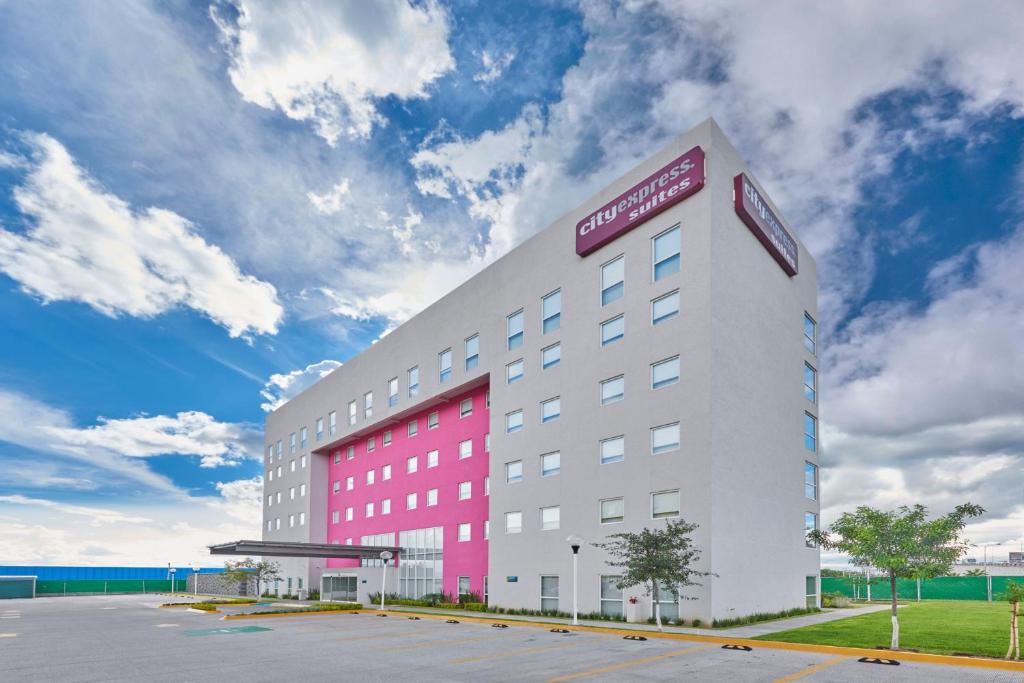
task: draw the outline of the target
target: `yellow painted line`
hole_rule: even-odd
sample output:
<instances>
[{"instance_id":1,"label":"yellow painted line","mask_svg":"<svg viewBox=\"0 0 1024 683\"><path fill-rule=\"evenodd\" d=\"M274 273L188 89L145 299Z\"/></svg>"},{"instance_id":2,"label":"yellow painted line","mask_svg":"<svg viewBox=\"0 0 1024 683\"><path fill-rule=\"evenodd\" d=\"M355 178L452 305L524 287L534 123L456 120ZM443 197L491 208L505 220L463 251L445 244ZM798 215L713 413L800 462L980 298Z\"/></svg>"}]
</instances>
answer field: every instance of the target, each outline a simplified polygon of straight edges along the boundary
<instances>
[{"instance_id":1,"label":"yellow painted line","mask_svg":"<svg viewBox=\"0 0 1024 683\"><path fill-rule=\"evenodd\" d=\"M577 632L586 632L610 635L641 635L652 638L708 643L746 645L753 648L772 649L858 657L877 657L909 662L1024 672L1024 661L1012 661L989 658L945 655L875 649L748 639L711 635L650 631L632 629L589 626L574 626L558 622L519 621L504 615L496 615L485 617L469 617L461 615L445 615L409 610L391 613L415 614L425 619L456 619L461 622L490 624L497 622L508 623L510 627L561 628Z\"/></svg>"},{"instance_id":2,"label":"yellow painted line","mask_svg":"<svg viewBox=\"0 0 1024 683\"><path fill-rule=\"evenodd\" d=\"M450 664L465 664L504 658L521 656L529 654L534 654L574 647L584 644L578 641L570 642L547 646L515 649L492 654L452 660Z\"/></svg>"},{"instance_id":3,"label":"yellow painted line","mask_svg":"<svg viewBox=\"0 0 1024 683\"><path fill-rule=\"evenodd\" d=\"M428 641L395 647L385 648L378 651L382 652L403 652L408 650L441 645L461 646L463 643L491 641L500 639L507 636L487 636L489 637L469 638L464 638L456 640L449 638ZM392 637L397 634L391 633Z\"/></svg>"},{"instance_id":4,"label":"yellow painted line","mask_svg":"<svg viewBox=\"0 0 1024 683\"><path fill-rule=\"evenodd\" d=\"M549 679L548 683L558 683L615 671L660 661L671 658L712 648L713 644L701 645L652 656L625 661L610 665L565 675Z\"/></svg>"},{"instance_id":5,"label":"yellow painted line","mask_svg":"<svg viewBox=\"0 0 1024 683\"><path fill-rule=\"evenodd\" d=\"M788 683L795 681L822 670L851 659L850 656L840 655L807 667L802 670L786 676L776 679L772 683Z\"/></svg>"}]
</instances>

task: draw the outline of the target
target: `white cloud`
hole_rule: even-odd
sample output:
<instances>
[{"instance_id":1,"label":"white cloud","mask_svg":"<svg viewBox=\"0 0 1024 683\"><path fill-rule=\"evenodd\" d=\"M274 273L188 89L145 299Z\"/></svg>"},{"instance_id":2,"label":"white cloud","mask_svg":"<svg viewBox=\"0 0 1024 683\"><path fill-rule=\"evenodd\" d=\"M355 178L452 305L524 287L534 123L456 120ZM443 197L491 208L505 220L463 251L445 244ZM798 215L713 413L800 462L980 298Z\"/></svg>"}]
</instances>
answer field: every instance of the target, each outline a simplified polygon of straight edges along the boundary
<instances>
[{"instance_id":1,"label":"white cloud","mask_svg":"<svg viewBox=\"0 0 1024 683\"><path fill-rule=\"evenodd\" d=\"M126 515L121 511L61 503L45 499L31 498L21 495L0 495L0 502L12 505L37 506L53 510L66 515L74 515L88 518L93 526L115 523L147 523L153 521L145 517Z\"/></svg>"},{"instance_id":2,"label":"white cloud","mask_svg":"<svg viewBox=\"0 0 1024 683\"><path fill-rule=\"evenodd\" d=\"M499 56L494 56L488 50L483 50L479 55L481 62L481 69L472 77L475 82L491 83L497 80L514 59L517 54L513 51L508 51Z\"/></svg>"},{"instance_id":3,"label":"white cloud","mask_svg":"<svg viewBox=\"0 0 1024 683\"><path fill-rule=\"evenodd\" d=\"M211 499L207 502L211 507L236 519L248 522L262 520L262 511L263 479L261 475L253 478L228 482L217 482L216 486L220 499Z\"/></svg>"},{"instance_id":4,"label":"white cloud","mask_svg":"<svg viewBox=\"0 0 1024 683\"><path fill-rule=\"evenodd\" d=\"M311 386L343 364L339 361L327 359L315 363L311 364L302 369L292 371L288 373L276 373L270 376L260 393L261 397L265 400L260 407L267 412L275 410L292 398Z\"/></svg>"},{"instance_id":5,"label":"white cloud","mask_svg":"<svg viewBox=\"0 0 1024 683\"><path fill-rule=\"evenodd\" d=\"M111 317L124 314L149 318L179 306L189 307L226 328L232 337L253 334L275 334L283 312L272 285L240 272L236 263L217 247L206 242L190 222L173 212L157 208L134 211L126 202L105 190L79 166L60 142L45 134L28 134L23 137L32 149L31 167L23 183L13 191L16 208L31 222L24 234L0 228L0 269L20 284L23 290L47 301L80 301Z\"/></svg>"},{"instance_id":6,"label":"white cloud","mask_svg":"<svg viewBox=\"0 0 1024 683\"><path fill-rule=\"evenodd\" d=\"M411 3L406 0L383 0L371 3L305 2L300 4L271 2L263 0L234 0L238 21L233 21L215 9L210 10L231 59L230 75L233 85L246 100L267 109L278 108L292 119L311 122L318 134L333 145L340 136L366 137L381 119L375 105L375 99L391 96L406 99L426 97L428 86L455 66L447 42L450 27L446 11L434 0Z\"/></svg>"},{"instance_id":7,"label":"white cloud","mask_svg":"<svg viewBox=\"0 0 1024 683\"><path fill-rule=\"evenodd\" d=\"M317 194L311 191L307 195L310 201L318 212L325 215L333 215L338 213L343 207L346 200L350 193L350 184L349 180L344 178L328 191L322 194Z\"/></svg>"}]
</instances>

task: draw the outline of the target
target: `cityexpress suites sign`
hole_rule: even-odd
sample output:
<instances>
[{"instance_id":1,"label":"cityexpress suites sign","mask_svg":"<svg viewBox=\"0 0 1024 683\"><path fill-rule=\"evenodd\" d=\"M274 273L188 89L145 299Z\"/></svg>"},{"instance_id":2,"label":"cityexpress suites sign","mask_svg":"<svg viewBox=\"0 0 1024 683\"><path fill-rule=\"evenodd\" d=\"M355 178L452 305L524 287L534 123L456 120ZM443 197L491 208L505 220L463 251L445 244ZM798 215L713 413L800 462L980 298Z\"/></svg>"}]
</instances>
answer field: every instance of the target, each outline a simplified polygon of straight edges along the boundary
<instances>
[{"instance_id":1,"label":"cityexpress suites sign","mask_svg":"<svg viewBox=\"0 0 1024 683\"><path fill-rule=\"evenodd\" d=\"M795 276L798 271L798 249L795 241L785 229L746 175L742 173L734 177L734 200L736 213L789 276Z\"/></svg>"},{"instance_id":2,"label":"cityexpress suites sign","mask_svg":"<svg viewBox=\"0 0 1024 683\"><path fill-rule=\"evenodd\" d=\"M698 146L685 153L582 220L576 226L576 254L585 256L695 193L703 187L705 180L704 151Z\"/></svg>"}]
</instances>

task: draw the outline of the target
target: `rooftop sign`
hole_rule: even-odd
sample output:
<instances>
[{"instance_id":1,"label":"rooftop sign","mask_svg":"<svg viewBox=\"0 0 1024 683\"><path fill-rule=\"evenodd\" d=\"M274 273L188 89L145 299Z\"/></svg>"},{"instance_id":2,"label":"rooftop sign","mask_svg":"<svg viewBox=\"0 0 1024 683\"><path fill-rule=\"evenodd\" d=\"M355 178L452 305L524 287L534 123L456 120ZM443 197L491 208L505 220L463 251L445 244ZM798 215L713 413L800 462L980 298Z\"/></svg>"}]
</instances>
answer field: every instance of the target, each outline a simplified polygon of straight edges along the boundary
<instances>
[{"instance_id":1,"label":"rooftop sign","mask_svg":"<svg viewBox=\"0 0 1024 683\"><path fill-rule=\"evenodd\" d=\"M793 277L798 271L798 248L795 241L782 225L782 223L769 207L749 178L742 173L734 177L734 200L736 213L788 275Z\"/></svg>"},{"instance_id":2,"label":"rooftop sign","mask_svg":"<svg viewBox=\"0 0 1024 683\"><path fill-rule=\"evenodd\" d=\"M704 152L698 145L667 164L613 200L587 216L576 225L576 254L585 256L695 193L703 187L705 179Z\"/></svg>"}]
</instances>

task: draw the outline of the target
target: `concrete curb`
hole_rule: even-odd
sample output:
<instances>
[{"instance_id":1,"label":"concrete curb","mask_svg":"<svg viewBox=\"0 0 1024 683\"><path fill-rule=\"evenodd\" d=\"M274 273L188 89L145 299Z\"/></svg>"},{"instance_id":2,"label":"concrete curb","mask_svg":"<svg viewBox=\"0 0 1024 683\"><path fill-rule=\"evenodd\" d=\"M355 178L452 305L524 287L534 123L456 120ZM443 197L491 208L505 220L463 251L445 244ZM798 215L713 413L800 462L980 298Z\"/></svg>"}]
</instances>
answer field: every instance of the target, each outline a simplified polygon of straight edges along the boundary
<instances>
[{"instance_id":1,"label":"concrete curb","mask_svg":"<svg viewBox=\"0 0 1024 683\"><path fill-rule=\"evenodd\" d=\"M362 610L310 610L303 612L285 612L254 614L246 614L226 615L221 618L224 620L251 619L282 617L298 617L330 614L334 615L343 614L359 614Z\"/></svg>"}]
</instances>

